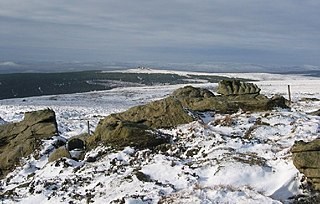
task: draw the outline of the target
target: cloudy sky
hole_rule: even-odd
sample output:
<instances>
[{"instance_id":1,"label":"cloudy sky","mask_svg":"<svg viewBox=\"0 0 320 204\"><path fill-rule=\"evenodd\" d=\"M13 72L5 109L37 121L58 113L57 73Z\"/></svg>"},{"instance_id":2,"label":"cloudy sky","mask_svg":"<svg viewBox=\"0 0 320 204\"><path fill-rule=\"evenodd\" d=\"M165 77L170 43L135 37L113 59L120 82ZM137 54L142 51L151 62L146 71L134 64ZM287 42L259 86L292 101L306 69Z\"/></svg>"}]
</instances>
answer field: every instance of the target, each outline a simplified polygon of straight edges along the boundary
<instances>
[{"instance_id":1,"label":"cloudy sky","mask_svg":"<svg viewBox=\"0 0 320 204\"><path fill-rule=\"evenodd\" d=\"M29 60L48 61L126 61L184 62L198 63L205 62L228 62L273 64L320 65L320 0L186 0L40 0L0 0L0 61L10 60L15 61Z\"/></svg>"}]
</instances>

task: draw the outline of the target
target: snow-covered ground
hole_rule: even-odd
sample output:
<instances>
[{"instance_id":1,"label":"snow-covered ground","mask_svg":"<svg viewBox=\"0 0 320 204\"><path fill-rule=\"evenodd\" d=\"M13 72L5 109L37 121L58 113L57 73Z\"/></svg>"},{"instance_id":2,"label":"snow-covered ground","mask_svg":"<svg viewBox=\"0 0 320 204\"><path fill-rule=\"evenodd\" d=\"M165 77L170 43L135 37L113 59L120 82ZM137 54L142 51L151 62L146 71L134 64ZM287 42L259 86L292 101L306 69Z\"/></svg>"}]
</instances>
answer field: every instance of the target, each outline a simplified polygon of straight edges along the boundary
<instances>
[{"instance_id":1,"label":"snow-covered ground","mask_svg":"<svg viewBox=\"0 0 320 204\"><path fill-rule=\"evenodd\" d=\"M278 110L256 113L240 112L230 115L208 113L205 122L195 122L172 129L163 131L173 135L173 143L167 147L154 150L138 150L128 147L121 151L115 151L102 146L88 153L87 157L105 152L97 162L79 162L67 160L56 163L48 163L46 153L38 161L32 157L25 160L25 165L12 173L0 183L0 193L11 189L17 194L15 200L8 199L0 200L5 203L89 203L163 203L274 203L289 202L288 198L301 193L301 176L292 164L290 149L296 139L308 141L319 137L320 127L320 117L310 115L306 113L320 109L320 102L313 100L300 100L304 98L320 98L320 79L296 75L256 74L252 73L248 74L214 74L210 75L215 75L237 77L254 79L265 95L270 96L277 94L287 97L287 89L290 84L293 102L291 110ZM0 117L6 122L15 122L21 120L25 111L52 108L56 113L60 135L67 138L87 131L87 121L90 122L92 132L102 117L112 113L123 111L130 107L142 104L168 96L174 90L184 85L175 85L171 86L163 86L124 88L117 88L112 90L77 94L35 97L16 99L0 100ZM195 84L215 91L217 84ZM165 70L129 70L129 71L155 73ZM44 141L44 152L51 147L52 140ZM174 72L181 74L211 74L207 73Z\"/></svg>"}]
</instances>

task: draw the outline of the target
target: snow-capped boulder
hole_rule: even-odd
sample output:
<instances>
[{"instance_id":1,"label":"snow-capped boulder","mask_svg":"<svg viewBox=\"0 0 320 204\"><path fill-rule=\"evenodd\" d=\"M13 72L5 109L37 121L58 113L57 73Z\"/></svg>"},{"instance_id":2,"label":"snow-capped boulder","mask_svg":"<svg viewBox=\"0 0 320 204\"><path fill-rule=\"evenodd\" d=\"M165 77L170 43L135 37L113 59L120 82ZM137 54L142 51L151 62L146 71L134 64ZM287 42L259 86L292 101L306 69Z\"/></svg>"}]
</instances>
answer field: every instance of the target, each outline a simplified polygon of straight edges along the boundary
<instances>
[{"instance_id":1,"label":"snow-capped boulder","mask_svg":"<svg viewBox=\"0 0 320 204\"><path fill-rule=\"evenodd\" d=\"M310 142L305 143L307 142L300 141L295 143L291 150L293 154L293 162L296 167L299 171L305 175L312 184L315 190L316 190L320 191L320 139L317 139Z\"/></svg>"},{"instance_id":2,"label":"snow-capped boulder","mask_svg":"<svg viewBox=\"0 0 320 204\"><path fill-rule=\"evenodd\" d=\"M58 133L56 120L54 110L47 109L31 112L26 112L24 116L24 120L20 122L8 124L0 125L0 142L1 140L0 149L0 177L5 175L12 170L15 166L19 164L21 158L26 157L33 153L35 154L37 149L39 149L41 143L41 139L49 138Z\"/></svg>"},{"instance_id":3,"label":"snow-capped boulder","mask_svg":"<svg viewBox=\"0 0 320 204\"><path fill-rule=\"evenodd\" d=\"M93 148L101 144L114 147L115 148L120 148L128 146L134 147L139 149L144 148L151 148L161 144L169 142L169 137L166 135L141 123L130 122L126 121L120 121L115 119L112 123L109 119L109 123L100 124L97 128L93 136L88 137L87 142L89 148Z\"/></svg>"},{"instance_id":4,"label":"snow-capped boulder","mask_svg":"<svg viewBox=\"0 0 320 204\"><path fill-rule=\"evenodd\" d=\"M225 95L236 95L255 94L259 94L261 89L259 88L258 87L256 84L250 83L241 82L240 80L223 80L219 82L218 90L216 91L220 94Z\"/></svg>"}]
</instances>

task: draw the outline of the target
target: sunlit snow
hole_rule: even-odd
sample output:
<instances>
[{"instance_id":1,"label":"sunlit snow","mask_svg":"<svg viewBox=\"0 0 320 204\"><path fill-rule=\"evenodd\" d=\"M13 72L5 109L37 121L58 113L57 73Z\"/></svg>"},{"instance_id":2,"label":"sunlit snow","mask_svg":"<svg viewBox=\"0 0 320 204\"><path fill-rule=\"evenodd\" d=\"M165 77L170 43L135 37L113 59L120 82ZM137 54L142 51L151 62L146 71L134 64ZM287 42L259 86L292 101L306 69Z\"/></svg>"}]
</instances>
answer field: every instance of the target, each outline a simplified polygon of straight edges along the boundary
<instances>
[{"instance_id":1,"label":"sunlit snow","mask_svg":"<svg viewBox=\"0 0 320 204\"><path fill-rule=\"evenodd\" d=\"M85 203L89 202L100 203L213 203L280 203L286 201L289 197L302 193L300 186L301 175L293 165L290 150L296 140L309 141L319 137L320 127L320 116L310 116L306 113L320 109L320 101L299 100L303 98L320 98L320 79L297 75L255 74L222 74L217 75L255 79L263 94L269 96L280 94L287 98L287 86L291 85L292 101L292 110L283 109L254 113L240 111L232 115L216 114L208 114L204 122L194 122L171 129L162 131L173 135L173 144L166 150L138 150L128 147L118 152L107 147L100 147L87 153L86 157L103 154L96 162L76 161L68 159L59 162L47 163L48 154L52 151L52 140L43 141L42 157L38 160L32 157L25 159L24 166L18 168L0 182L0 193L13 189L17 194L15 199L0 199L4 203ZM131 107L166 97L176 89L186 85L173 85L171 86L135 87L125 87L104 91L87 93L0 100L0 123L21 121L23 117L23 112L51 108L56 114L60 136L68 138L88 131L87 120L90 124L90 128L93 132L100 119L112 113L123 111ZM223 126L215 121L229 117L234 121L230 126ZM195 84L195 86L207 88L214 92L218 84ZM258 118L264 123L248 132ZM157 70L130 70L156 73ZM146 177L141 180L141 175Z\"/></svg>"}]
</instances>

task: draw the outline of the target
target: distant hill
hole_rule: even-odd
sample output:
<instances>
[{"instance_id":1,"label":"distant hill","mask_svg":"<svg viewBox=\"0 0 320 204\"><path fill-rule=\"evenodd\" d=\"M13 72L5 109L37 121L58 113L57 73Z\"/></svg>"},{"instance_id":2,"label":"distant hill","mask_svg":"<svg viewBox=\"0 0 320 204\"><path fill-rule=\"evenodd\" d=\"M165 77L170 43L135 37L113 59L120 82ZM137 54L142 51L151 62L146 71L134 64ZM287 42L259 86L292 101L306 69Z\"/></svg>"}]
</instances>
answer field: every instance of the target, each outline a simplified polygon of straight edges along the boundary
<instances>
[{"instance_id":1,"label":"distant hill","mask_svg":"<svg viewBox=\"0 0 320 204\"><path fill-rule=\"evenodd\" d=\"M80 72L45 73L22 73L0 74L0 99L17 98L46 95L51 95L75 93L88 92L93 91L106 90L118 87L131 87L149 85L147 86L167 84L173 85L174 84L200 83L209 82L214 83L227 78L227 77L200 75L202 76L192 75L164 74L160 73L127 73L113 72L91 71L84 71Z\"/></svg>"},{"instance_id":2,"label":"distant hill","mask_svg":"<svg viewBox=\"0 0 320 204\"><path fill-rule=\"evenodd\" d=\"M73 62L22 62L0 61L0 74L5 73L32 73L39 72L44 73L63 72L67 72L101 70L109 71L133 68L141 66L144 67L149 67L159 69L173 70L206 72L215 73L263 73L280 73L301 72L305 73L314 72L320 72L320 67L312 65L267 65L263 64L241 63L220 62L220 63L209 62L201 63L168 63L146 62Z\"/></svg>"}]
</instances>

